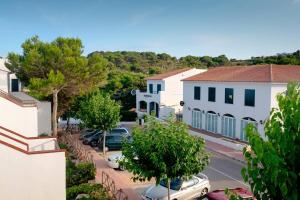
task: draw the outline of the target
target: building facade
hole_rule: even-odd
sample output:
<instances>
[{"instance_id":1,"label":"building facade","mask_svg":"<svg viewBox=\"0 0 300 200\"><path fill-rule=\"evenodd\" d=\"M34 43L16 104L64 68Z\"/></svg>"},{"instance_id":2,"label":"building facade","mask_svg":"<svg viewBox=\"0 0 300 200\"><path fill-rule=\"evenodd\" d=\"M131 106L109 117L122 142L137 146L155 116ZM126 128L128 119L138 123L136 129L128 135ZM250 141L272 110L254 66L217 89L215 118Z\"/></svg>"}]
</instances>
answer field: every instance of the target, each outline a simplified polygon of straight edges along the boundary
<instances>
[{"instance_id":1,"label":"building facade","mask_svg":"<svg viewBox=\"0 0 300 200\"><path fill-rule=\"evenodd\" d=\"M277 107L276 95L286 91L287 82L294 81L300 82L300 66L261 65L259 66L235 67L218 67L197 75L187 78L183 80L183 99L184 103L183 112L183 121L189 125L197 129L204 130L227 137L246 141L247 139L245 132L246 125L250 123L254 124L263 138L265 137L263 128L265 120L269 118L269 115L272 108Z\"/></svg>"},{"instance_id":2,"label":"building facade","mask_svg":"<svg viewBox=\"0 0 300 200\"><path fill-rule=\"evenodd\" d=\"M14 200L54 200L52 199L62 200L66 200L66 178L65 151L58 148L56 137L46 136L40 137L41 134L46 135L51 134L51 106L50 102L41 102L26 94L20 91L20 84L15 75L10 73L8 69L4 66L4 60L0 59L0 164L0 193L1 199Z\"/></svg>"},{"instance_id":3,"label":"building facade","mask_svg":"<svg viewBox=\"0 0 300 200\"><path fill-rule=\"evenodd\" d=\"M136 90L136 111L139 118L140 118L146 114L150 114L154 112L156 116L161 119L165 119L172 114L181 114L182 110L182 105L181 107L179 102L183 100L183 84L181 80L200 73L207 70L203 70L192 68L184 68L157 75L147 78L147 91Z\"/></svg>"}]
</instances>

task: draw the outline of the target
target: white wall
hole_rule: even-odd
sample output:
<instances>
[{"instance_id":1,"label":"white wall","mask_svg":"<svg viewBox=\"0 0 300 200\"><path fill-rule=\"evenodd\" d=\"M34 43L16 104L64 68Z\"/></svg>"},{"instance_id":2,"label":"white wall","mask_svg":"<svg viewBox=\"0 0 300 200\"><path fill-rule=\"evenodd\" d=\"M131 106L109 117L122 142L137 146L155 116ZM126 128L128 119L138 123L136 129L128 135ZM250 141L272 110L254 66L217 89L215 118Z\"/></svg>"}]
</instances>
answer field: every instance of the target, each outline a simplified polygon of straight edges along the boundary
<instances>
[{"instance_id":1,"label":"white wall","mask_svg":"<svg viewBox=\"0 0 300 200\"><path fill-rule=\"evenodd\" d=\"M0 71L0 90L7 92L8 92L8 73L1 70Z\"/></svg>"},{"instance_id":2,"label":"white wall","mask_svg":"<svg viewBox=\"0 0 300 200\"><path fill-rule=\"evenodd\" d=\"M282 93L286 91L287 89L287 84L285 83L274 83L272 84L271 93L271 108L275 107L276 109L278 106L277 97L276 97L277 95Z\"/></svg>"},{"instance_id":3,"label":"white wall","mask_svg":"<svg viewBox=\"0 0 300 200\"><path fill-rule=\"evenodd\" d=\"M192 111L195 107L206 112L209 111L213 111L220 114L220 117L218 117L218 133L221 133L221 117L225 114L229 114L233 115L236 119L236 136L239 137L240 135L240 120L245 117L250 117L254 119L258 122L258 129L263 134L263 126L259 122L261 120L265 120L269 115L271 103L270 101L271 97L271 83L256 83L248 82L250 83L232 82L204 82L184 81L184 85L183 88L184 94L183 98L185 103L184 107L183 116L183 120L190 125L192 120ZM244 89L255 89L255 107L244 106ZM233 104L225 104L225 88L234 88L234 100ZM216 102L208 102L208 87L216 87ZM194 100L194 86L201 86L201 100ZM202 124L205 124L205 117L203 117Z\"/></svg>"},{"instance_id":4,"label":"white wall","mask_svg":"<svg viewBox=\"0 0 300 200\"><path fill-rule=\"evenodd\" d=\"M143 92L137 91L136 96L136 104L137 112L139 117L146 113L138 112L139 106L139 101L143 100L147 102L147 112L149 113L149 107L150 102L157 102L160 106L159 118L163 119L167 117L172 113L177 113L182 111L182 107L178 104L183 100L183 83L181 80L205 71L207 70L202 69L197 69L193 68L185 72L172 76L166 78L162 80L147 80L147 92ZM157 90L157 84L161 84L162 91L158 94L156 94ZM153 83L153 94L150 94L149 85Z\"/></svg>"},{"instance_id":5,"label":"white wall","mask_svg":"<svg viewBox=\"0 0 300 200\"><path fill-rule=\"evenodd\" d=\"M23 107L16 104L2 97L0 97L0 125L11 130L23 135L26 137L37 137L38 135L38 122L37 107Z\"/></svg>"},{"instance_id":6,"label":"white wall","mask_svg":"<svg viewBox=\"0 0 300 200\"><path fill-rule=\"evenodd\" d=\"M18 151L2 144L0 144L0 157L1 161L0 168L0 199L11 200L65 200L66 196L65 187L66 187L65 176L65 153L61 152L37 154L29 155Z\"/></svg>"},{"instance_id":7,"label":"white wall","mask_svg":"<svg viewBox=\"0 0 300 200\"><path fill-rule=\"evenodd\" d=\"M38 133L41 134L45 134L43 133L50 135L52 131L51 124L51 104L50 102L40 101L37 103L38 107Z\"/></svg>"}]
</instances>

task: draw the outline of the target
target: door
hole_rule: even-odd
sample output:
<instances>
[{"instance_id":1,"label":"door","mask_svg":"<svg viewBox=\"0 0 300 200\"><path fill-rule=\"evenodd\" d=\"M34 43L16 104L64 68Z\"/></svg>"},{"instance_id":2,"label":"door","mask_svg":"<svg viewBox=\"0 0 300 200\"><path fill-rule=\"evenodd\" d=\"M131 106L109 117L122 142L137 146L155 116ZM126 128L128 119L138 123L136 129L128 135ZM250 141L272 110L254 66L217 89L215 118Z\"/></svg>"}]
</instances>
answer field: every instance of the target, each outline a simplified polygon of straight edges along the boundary
<instances>
[{"instance_id":1,"label":"door","mask_svg":"<svg viewBox=\"0 0 300 200\"><path fill-rule=\"evenodd\" d=\"M228 137L235 138L235 133L236 121L234 117L224 116L222 118L222 134Z\"/></svg>"},{"instance_id":2,"label":"door","mask_svg":"<svg viewBox=\"0 0 300 200\"><path fill-rule=\"evenodd\" d=\"M18 92L19 90L19 83L18 79L12 79L11 82L12 86L11 91L14 92Z\"/></svg>"},{"instance_id":3,"label":"door","mask_svg":"<svg viewBox=\"0 0 300 200\"><path fill-rule=\"evenodd\" d=\"M245 129L248 124L251 123L257 128L257 124L256 121L249 120L243 119L241 121L241 128L240 139L244 141L245 141L249 140L247 138Z\"/></svg>"},{"instance_id":4,"label":"door","mask_svg":"<svg viewBox=\"0 0 300 200\"><path fill-rule=\"evenodd\" d=\"M199 129L203 128L202 127L202 111L198 110L199 109L195 109L193 110L192 111L192 127Z\"/></svg>"},{"instance_id":5,"label":"door","mask_svg":"<svg viewBox=\"0 0 300 200\"><path fill-rule=\"evenodd\" d=\"M217 133L217 114L211 113L207 113L206 116L206 130L210 132Z\"/></svg>"}]
</instances>

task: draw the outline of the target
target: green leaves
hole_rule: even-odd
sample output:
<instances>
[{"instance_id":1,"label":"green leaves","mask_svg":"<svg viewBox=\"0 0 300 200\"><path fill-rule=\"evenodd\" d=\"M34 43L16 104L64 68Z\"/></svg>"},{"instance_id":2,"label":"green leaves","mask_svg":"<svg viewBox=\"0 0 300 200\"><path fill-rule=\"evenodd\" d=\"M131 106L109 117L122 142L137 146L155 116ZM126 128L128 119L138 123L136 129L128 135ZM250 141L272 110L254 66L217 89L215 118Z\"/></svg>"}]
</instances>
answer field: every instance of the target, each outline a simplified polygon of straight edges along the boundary
<instances>
[{"instance_id":1,"label":"green leaves","mask_svg":"<svg viewBox=\"0 0 300 200\"><path fill-rule=\"evenodd\" d=\"M209 155L205 151L205 146L203 138L194 137L189 135L187 126L186 124L169 119L168 122L160 122L150 115L144 127L136 127L133 132L133 142L124 144L122 152L126 159L120 164L123 166L134 174L134 180L148 180L155 177L157 183L166 178L171 178L181 177L185 178L200 172L209 164Z\"/></svg>"},{"instance_id":2,"label":"green leaves","mask_svg":"<svg viewBox=\"0 0 300 200\"><path fill-rule=\"evenodd\" d=\"M115 101L110 99L110 97L99 92L96 92L87 97L87 98L80 101L79 110L77 114L77 117L82 120L87 127L96 128L97 128L104 131L109 131L113 128L116 127L118 122L119 122L120 116L119 117L120 109L120 105L116 102Z\"/></svg>"},{"instance_id":3,"label":"green leaves","mask_svg":"<svg viewBox=\"0 0 300 200\"><path fill-rule=\"evenodd\" d=\"M300 166L299 156L300 152L300 86L292 83L288 85L286 94L282 94L277 97L279 109L272 109L270 118L265 125L265 133L268 140L264 141L260 136L256 129L253 125L249 125L246 130L251 148L251 152L244 149L243 153L247 163L247 167L242 170L242 175L245 181L249 182L254 193L257 199L290 199L295 200L300 198L299 182Z\"/></svg>"}]
</instances>

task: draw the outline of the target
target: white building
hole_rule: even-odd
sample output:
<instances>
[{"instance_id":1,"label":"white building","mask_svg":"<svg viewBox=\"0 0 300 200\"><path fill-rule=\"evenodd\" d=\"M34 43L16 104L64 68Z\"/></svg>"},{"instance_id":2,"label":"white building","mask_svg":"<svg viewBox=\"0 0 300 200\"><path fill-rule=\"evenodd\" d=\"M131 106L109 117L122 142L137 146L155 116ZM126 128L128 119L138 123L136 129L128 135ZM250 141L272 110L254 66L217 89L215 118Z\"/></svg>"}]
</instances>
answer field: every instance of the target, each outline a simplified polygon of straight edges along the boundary
<instances>
[{"instance_id":1,"label":"white building","mask_svg":"<svg viewBox=\"0 0 300 200\"><path fill-rule=\"evenodd\" d=\"M207 70L203 70L192 68L183 68L185 69L180 69L152 76L147 78L147 91L143 92L138 90L136 92L136 111L139 118L146 114L150 114L154 111L159 119L164 119L170 116L171 112L176 114L181 113L182 107L179 102L183 100L183 84L181 80L197 74Z\"/></svg>"},{"instance_id":2,"label":"white building","mask_svg":"<svg viewBox=\"0 0 300 200\"><path fill-rule=\"evenodd\" d=\"M0 59L0 164L0 199L13 200L51 200L55 199L60 200L64 200L66 197L65 189L66 185L65 178L65 151L59 149L56 138L49 136L39 137L40 134L51 134L51 106L50 102L41 102L20 91L20 83L14 74L11 74L4 64L4 59Z\"/></svg>"},{"instance_id":3,"label":"white building","mask_svg":"<svg viewBox=\"0 0 300 200\"><path fill-rule=\"evenodd\" d=\"M252 123L256 125L260 134L264 137L263 125L265 120L268 119L270 112L273 107L277 107L276 95L285 91L288 82L293 81L300 82L300 66L261 65L256 66L238 67L219 67L211 69L206 72L187 78L183 80L183 98L184 104L183 121L195 128L205 130L213 133L220 134L226 137L235 138L242 140L246 140L244 128L248 123Z\"/></svg>"}]
</instances>

